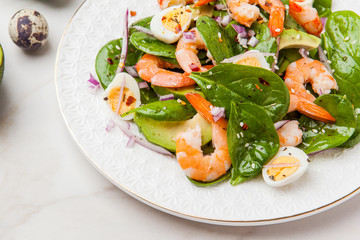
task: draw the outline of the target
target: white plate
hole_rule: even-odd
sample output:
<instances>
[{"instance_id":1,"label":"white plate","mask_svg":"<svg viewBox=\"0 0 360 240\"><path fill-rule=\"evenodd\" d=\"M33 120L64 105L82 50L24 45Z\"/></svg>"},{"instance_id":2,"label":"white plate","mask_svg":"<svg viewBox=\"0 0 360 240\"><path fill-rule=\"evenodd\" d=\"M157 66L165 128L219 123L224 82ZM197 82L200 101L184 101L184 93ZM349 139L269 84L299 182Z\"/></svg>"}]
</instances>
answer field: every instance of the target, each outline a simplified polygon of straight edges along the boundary
<instances>
[{"instance_id":1,"label":"white plate","mask_svg":"<svg viewBox=\"0 0 360 240\"><path fill-rule=\"evenodd\" d=\"M222 225L233 225L242 226L271 224L297 219L317 213L330 208L348 199L358 193L360 184L360 145L344 151L332 150L319 155L312 159L308 170L301 180L292 185L277 189L267 186L260 177L234 187L227 182L215 186L204 188L197 187L188 181L175 159L157 154L137 145L132 148L126 148L127 138L120 130L116 129L109 134L104 130L112 114L102 99L101 91L94 95L88 91L89 72L94 70L94 60L99 49L110 40L121 37L125 5L138 14L132 21L152 14L159 9L155 0L86 0L79 9L69 24L59 48L56 73L56 86L61 110L68 127L76 142L91 162L101 173L122 190L139 200L162 211L181 217L196 221ZM360 1L335 1L333 9L355 9L359 15Z\"/></svg>"}]
</instances>

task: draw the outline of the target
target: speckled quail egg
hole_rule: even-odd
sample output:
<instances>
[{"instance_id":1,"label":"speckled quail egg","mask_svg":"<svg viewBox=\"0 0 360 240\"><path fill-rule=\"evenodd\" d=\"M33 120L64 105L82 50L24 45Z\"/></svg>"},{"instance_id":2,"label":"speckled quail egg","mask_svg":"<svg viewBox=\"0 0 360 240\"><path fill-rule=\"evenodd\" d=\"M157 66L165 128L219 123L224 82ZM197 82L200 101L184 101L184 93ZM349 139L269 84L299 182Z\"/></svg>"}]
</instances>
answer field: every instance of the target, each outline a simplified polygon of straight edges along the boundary
<instances>
[{"instance_id":1,"label":"speckled quail egg","mask_svg":"<svg viewBox=\"0 0 360 240\"><path fill-rule=\"evenodd\" d=\"M301 177L305 172L308 166L308 155L299 148L287 146L288 147L281 147L278 152L268 164L264 166L262 172L263 178L267 184L274 187L278 187L286 185L291 183L295 181Z\"/></svg>"},{"instance_id":2,"label":"speckled quail egg","mask_svg":"<svg viewBox=\"0 0 360 240\"><path fill-rule=\"evenodd\" d=\"M191 14L192 16L191 10L187 9L181 6L174 6L163 10L159 12L153 17L151 21L150 28L155 37L164 42L170 44L178 41L181 37L184 31L187 31L190 25L191 21Z\"/></svg>"},{"instance_id":3,"label":"speckled quail egg","mask_svg":"<svg viewBox=\"0 0 360 240\"><path fill-rule=\"evenodd\" d=\"M104 98L110 106L113 112L117 112L118 108L119 98L122 82L125 80L122 100L118 110L119 116L131 110L140 106L141 105L140 94L140 90L138 84L134 78L130 75L126 73L118 73L106 89L103 94ZM130 120L133 118L133 114L129 114L122 118L125 120Z\"/></svg>"},{"instance_id":4,"label":"speckled quail egg","mask_svg":"<svg viewBox=\"0 0 360 240\"><path fill-rule=\"evenodd\" d=\"M22 9L15 13L11 19L9 25L9 34L12 40L16 45L25 50L35 50L40 48L47 43L48 35L48 25L46 20L38 11L27 9Z\"/></svg>"}]
</instances>

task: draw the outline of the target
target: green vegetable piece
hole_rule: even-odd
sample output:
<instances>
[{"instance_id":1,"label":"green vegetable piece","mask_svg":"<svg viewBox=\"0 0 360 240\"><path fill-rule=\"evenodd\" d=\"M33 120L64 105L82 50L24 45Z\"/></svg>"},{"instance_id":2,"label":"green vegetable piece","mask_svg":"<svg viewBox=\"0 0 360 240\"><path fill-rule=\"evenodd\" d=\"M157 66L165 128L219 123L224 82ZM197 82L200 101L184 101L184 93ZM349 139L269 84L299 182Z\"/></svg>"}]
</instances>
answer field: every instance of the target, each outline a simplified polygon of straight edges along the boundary
<instances>
[{"instance_id":1,"label":"green vegetable piece","mask_svg":"<svg viewBox=\"0 0 360 240\"><path fill-rule=\"evenodd\" d=\"M279 49L296 48L303 48L308 51L312 49L316 48L320 45L321 41L321 39L313 35L300 31L293 29L286 29L280 34L280 38Z\"/></svg>"},{"instance_id":2,"label":"green vegetable piece","mask_svg":"<svg viewBox=\"0 0 360 240\"><path fill-rule=\"evenodd\" d=\"M138 114L135 114L134 121L148 141L161 146L173 152L177 151L176 150L176 144L175 139L178 134L186 131L190 128L195 128L198 124L201 129L202 139L202 145L204 145L211 141L212 137L211 130L211 125L198 114L197 114L191 119L184 121L159 121L144 117Z\"/></svg>"},{"instance_id":3,"label":"green vegetable piece","mask_svg":"<svg viewBox=\"0 0 360 240\"><path fill-rule=\"evenodd\" d=\"M217 179L211 182L203 182L191 179L192 178L188 178L193 184L199 187L205 187L214 185L223 181L227 179L231 176L231 170L228 170L227 173L221 176Z\"/></svg>"},{"instance_id":4,"label":"green vegetable piece","mask_svg":"<svg viewBox=\"0 0 360 240\"><path fill-rule=\"evenodd\" d=\"M332 0L315 0L313 6L316 10L317 9L319 17L329 17L332 13L331 9L332 5Z\"/></svg>"},{"instance_id":5,"label":"green vegetable piece","mask_svg":"<svg viewBox=\"0 0 360 240\"><path fill-rule=\"evenodd\" d=\"M303 141L298 147L302 149L307 154L318 151L336 147L344 143L351 137L355 130L356 122L355 114L351 104L345 97L338 95L331 94L327 95L323 95L315 100L316 104L326 109L336 120L335 124L328 124L314 120L305 116L302 116L299 121L301 130L303 128Z\"/></svg>"},{"instance_id":6,"label":"green vegetable piece","mask_svg":"<svg viewBox=\"0 0 360 240\"><path fill-rule=\"evenodd\" d=\"M250 66L231 64L221 64L206 72L198 73L193 72L190 76L201 88L206 97L214 106L225 107L227 116L230 114L230 105L231 101L239 102L252 102L263 107L267 113L272 119L275 122L281 119L287 112L289 105L289 91L281 78L274 73L265 69Z\"/></svg>"},{"instance_id":7,"label":"green vegetable piece","mask_svg":"<svg viewBox=\"0 0 360 240\"><path fill-rule=\"evenodd\" d=\"M165 57L171 58L175 58L176 45L173 45L165 43L161 41L156 38L142 32L134 32L130 37L130 41L137 49L149 54Z\"/></svg>"},{"instance_id":8,"label":"green vegetable piece","mask_svg":"<svg viewBox=\"0 0 360 240\"><path fill-rule=\"evenodd\" d=\"M95 67L97 75L103 88L106 89L107 87L112 81L115 76L116 71L119 64L119 57L121 53L122 39L116 39L109 42L103 46L97 55L95 62ZM125 65L128 66L134 66L138 61L142 57L143 53L135 48L132 44L129 44L128 53Z\"/></svg>"},{"instance_id":9,"label":"green vegetable piece","mask_svg":"<svg viewBox=\"0 0 360 240\"><path fill-rule=\"evenodd\" d=\"M159 99L154 90L149 87L150 88L146 88L140 89L140 91L141 103L144 104L150 103L156 101L160 100ZM138 83L144 81L140 78L134 77L134 78Z\"/></svg>"},{"instance_id":10,"label":"green vegetable piece","mask_svg":"<svg viewBox=\"0 0 360 240\"><path fill-rule=\"evenodd\" d=\"M259 41L259 43L254 47L249 46L248 50L257 50L264 53L276 53L277 51L277 44L276 39L275 37L271 37L271 33L266 23L259 24L258 22L254 22L251 27L251 29L255 31L256 35L255 36ZM274 62L274 58L270 56L271 57L265 57L267 61L270 65Z\"/></svg>"},{"instance_id":11,"label":"green vegetable piece","mask_svg":"<svg viewBox=\"0 0 360 240\"><path fill-rule=\"evenodd\" d=\"M279 65L279 70L276 71L276 74L280 74L285 72L288 66L289 65L293 62L294 62L302 58L301 54L300 54L298 49L292 48L290 49L284 49L279 52L279 60L278 67Z\"/></svg>"},{"instance_id":12,"label":"green vegetable piece","mask_svg":"<svg viewBox=\"0 0 360 240\"><path fill-rule=\"evenodd\" d=\"M223 28L219 26L217 22L213 18L206 16L200 16L196 22L196 26L202 38L203 39L208 50L211 54L214 59L217 63L221 63L225 59L234 56L232 46Z\"/></svg>"},{"instance_id":13,"label":"green vegetable piece","mask_svg":"<svg viewBox=\"0 0 360 240\"><path fill-rule=\"evenodd\" d=\"M360 42L359 38L360 30L360 17L355 13L351 11L339 11L333 13L328 19L326 25L326 31L322 36L324 50L326 50L328 59L331 61L331 68L334 69L334 77L338 83L339 89L338 93L342 95L346 95L347 99L353 104L357 112L359 112L360 104L360 50ZM360 142L360 120L358 120L356 131L348 143L344 144L343 147L351 147Z\"/></svg>"},{"instance_id":14,"label":"green vegetable piece","mask_svg":"<svg viewBox=\"0 0 360 240\"><path fill-rule=\"evenodd\" d=\"M213 15L214 10L214 6L212 5L207 4L198 7L194 7L190 6L189 9L191 10L192 14L192 20L194 20L201 16L207 16L212 17Z\"/></svg>"},{"instance_id":15,"label":"green vegetable piece","mask_svg":"<svg viewBox=\"0 0 360 240\"><path fill-rule=\"evenodd\" d=\"M153 85L152 86L152 87L156 93L157 93L162 96L164 95L173 94L175 99L179 99L178 98L184 101L188 102L187 98L184 95L190 92L198 93L202 96L204 97L204 94L200 91L195 90L195 88L193 87L172 88L166 88Z\"/></svg>"},{"instance_id":16,"label":"green vegetable piece","mask_svg":"<svg viewBox=\"0 0 360 240\"><path fill-rule=\"evenodd\" d=\"M240 24L235 21L231 21L225 28L225 31L232 47L234 55L238 55L244 52L246 50L238 43L237 39L237 36L238 34L232 26L233 25L238 25Z\"/></svg>"},{"instance_id":17,"label":"green vegetable piece","mask_svg":"<svg viewBox=\"0 0 360 240\"><path fill-rule=\"evenodd\" d=\"M142 19L140 19L140 20L132 24L130 28L129 29L129 35L131 35L135 32L138 31L134 28L132 27L136 26L145 27L145 28L150 29L150 23L153 17L154 16L152 16Z\"/></svg>"},{"instance_id":18,"label":"green vegetable piece","mask_svg":"<svg viewBox=\"0 0 360 240\"><path fill-rule=\"evenodd\" d=\"M279 139L273 123L271 119L264 110L264 109L254 104L248 103L238 103L231 102L231 110L227 133L229 152L231 158L233 169L232 168L231 184L234 185L238 184L249 178L257 176L262 170L263 165L273 157L278 152L279 146Z\"/></svg>"},{"instance_id":19,"label":"green vegetable piece","mask_svg":"<svg viewBox=\"0 0 360 240\"><path fill-rule=\"evenodd\" d=\"M223 10L214 10L213 13L213 17L224 17L228 15L229 15L227 11Z\"/></svg>"},{"instance_id":20,"label":"green vegetable piece","mask_svg":"<svg viewBox=\"0 0 360 240\"><path fill-rule=\"evenodd\" d=\"M159 121L181 121L189 119L193 117L196 113L195 109L189 104L184 105L180 103L175 100L170 100L166 101L160 101L154 102L141 106L130 111L122 115L122 117L132 113L136 113L138 115Z\"/></svg>"}]
</instances>

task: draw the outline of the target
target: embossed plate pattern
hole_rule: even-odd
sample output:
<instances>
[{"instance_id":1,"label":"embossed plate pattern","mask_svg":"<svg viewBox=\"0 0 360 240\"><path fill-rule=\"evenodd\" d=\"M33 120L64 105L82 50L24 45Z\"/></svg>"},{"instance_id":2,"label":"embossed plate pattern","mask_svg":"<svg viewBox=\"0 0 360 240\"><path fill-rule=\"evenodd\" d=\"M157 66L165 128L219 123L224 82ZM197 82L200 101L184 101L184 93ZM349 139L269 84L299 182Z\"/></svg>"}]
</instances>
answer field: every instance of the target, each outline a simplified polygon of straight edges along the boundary
<instances>
[{"instance_id":1,"label":"embossed plate pattern","mask_svg":"<svg viewBox=\"0 0 360 240\"><path fill-rule=\"evenodd\" d=\"M106 177L121 189L146 204L171 214L196 221L222 225L258 225L278 223L297 219L317 213L330 208L348 199L359 191L360 181L359 161L360 145L346 151L330 150L313 158L308 170L301 180L292 185L277 189L267 186L260 177L235 187L226 182L209 188L200 188L193 185L187 180L175 159L157 154L137 145L131 148L126 148L127 138L119 129L114 129L111 133L107 133L105 128L112 114L102 99L100 91L94 95L88 89L87 80L90 72L94 72L94 60L99 49L107 42L122 35L122 20L126 5L138 15L130 20L133 21L154 14L158 9L155 0L86 0L72 19L63 37L58 53L56 71L56 85L60 107L67 125L76 142L93 165ZM360 2L335 0L333 9L354 9L359 14ZM132 130L137 131L136 125L131 125Z\"/></svg>"}]
</instances>

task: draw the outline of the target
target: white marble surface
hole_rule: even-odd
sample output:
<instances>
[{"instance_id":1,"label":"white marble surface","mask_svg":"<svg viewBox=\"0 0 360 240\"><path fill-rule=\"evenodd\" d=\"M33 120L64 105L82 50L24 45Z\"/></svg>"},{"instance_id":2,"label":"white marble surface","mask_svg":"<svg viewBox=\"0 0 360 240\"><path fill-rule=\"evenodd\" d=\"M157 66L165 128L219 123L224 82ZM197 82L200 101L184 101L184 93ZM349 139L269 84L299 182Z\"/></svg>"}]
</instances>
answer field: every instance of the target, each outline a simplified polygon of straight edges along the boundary
<instances>
[{"instance_id":1,"label":"white marble surface","mask_svg":"<svg viewBox=\"0 0 360 240\"><path fill-rule=\"evenodd\" d=\"M359 239L360 231L358 224L360 220L360 195L355 197L336 207L320 214L292 222L268 226L252 227L227 227L210 225L188 221L158 211L141 203L119 190L98 173L82 154L72 139L64 123L57 102L54 80L54 68L57 49L62 34L69 20L83 0L0 0L0 41L5 51L6 61L5 74L0 93L0 239L88 239L139 239L144 237L148 239L304 239ZM21 8L32 8L41 12L47 19L50 26L50 35L49 44L43 49L35 53L25 53L14 45L8 36L7 25L12 15Z\"/></svg>"}]
</instances>

